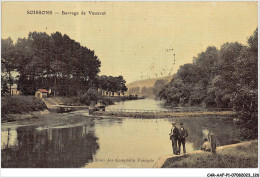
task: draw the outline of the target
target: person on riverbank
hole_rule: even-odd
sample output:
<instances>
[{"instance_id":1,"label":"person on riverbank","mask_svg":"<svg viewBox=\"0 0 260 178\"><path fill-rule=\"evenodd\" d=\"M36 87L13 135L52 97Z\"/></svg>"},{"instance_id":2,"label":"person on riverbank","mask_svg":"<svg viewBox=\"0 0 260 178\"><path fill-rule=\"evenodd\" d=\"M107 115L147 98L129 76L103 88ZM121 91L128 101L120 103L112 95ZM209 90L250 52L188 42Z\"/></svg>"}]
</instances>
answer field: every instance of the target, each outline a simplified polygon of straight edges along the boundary
<instances>
[{"instance_id":1,"label":"person on riverbank","mask_svg":"<svg viewBox=\"0 0 260 178\"><path fill-rule=\"evenodd\" d=\"M172 142L172 144L173 154L178 155L176 154L180 154L179 153L177 145L178 140L179 136L179 130L176 126L176 124L174 121L172 124L171 134L170 132L170 138Z\"/></svg>"},{"instance_id":2,"label":"person on riverbank","mask_svg":"<svg viewBox=\"0 0 260 178\"><path fill-rule=\"evenodd\" d=\"M179 148L179 152L181 152L181 145L183 145L183 152L185 155L186 151L185 145L186 139L187 136L188 138L188 132L184 127L182 121L180 124L179 135L178 144Z\"/></svg>"},{"instance_id":3,"label":"person on riverbank","mask_svg":"<svg viewBox=\"0 0 260 178\"><path fill-rule=\"evenodd\" d=\"M209 141L211 144L211 151L214 155L216 153L216 149L218 140L217 139L215 135L211 132L210 132L208 136L209 140Z\"/></svg>"},{"instance_id":4,"label":"person on riverbank","mask_svg":"<svg viewBox=\"0 0 260 178\"><path fill-rule=\"evenodd\" d=\"M212 149L211 144L206 137L204 140L204 142L201 147L201 150L208 152L211 152Z\"/></svg>"}]
</instances>

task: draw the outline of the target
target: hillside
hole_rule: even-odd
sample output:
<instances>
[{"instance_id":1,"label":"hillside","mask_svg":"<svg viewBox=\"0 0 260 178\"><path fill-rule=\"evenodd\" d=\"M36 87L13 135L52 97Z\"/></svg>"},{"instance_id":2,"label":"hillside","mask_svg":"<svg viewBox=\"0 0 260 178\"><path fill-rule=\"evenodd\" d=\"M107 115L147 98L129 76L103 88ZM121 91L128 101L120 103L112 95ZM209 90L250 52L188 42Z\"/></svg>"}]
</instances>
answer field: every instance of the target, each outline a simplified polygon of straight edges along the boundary
<instances>
[{"instance_id":1,"label":"hillside","mask_svg":"<svg viewBox=\"0 0 260 178\"><path fill-rule=\"evenodd\" d=\"M136 94L141 96L154 97L154 93L153 89L154 85L157 80L164 80L165 83L169 83L173 77L173 75L169 75L169 76L155 78L142 80L136 81L133 82L126 85L128 89L127 95L128 94Z\"/></svg>"}]
</instances>

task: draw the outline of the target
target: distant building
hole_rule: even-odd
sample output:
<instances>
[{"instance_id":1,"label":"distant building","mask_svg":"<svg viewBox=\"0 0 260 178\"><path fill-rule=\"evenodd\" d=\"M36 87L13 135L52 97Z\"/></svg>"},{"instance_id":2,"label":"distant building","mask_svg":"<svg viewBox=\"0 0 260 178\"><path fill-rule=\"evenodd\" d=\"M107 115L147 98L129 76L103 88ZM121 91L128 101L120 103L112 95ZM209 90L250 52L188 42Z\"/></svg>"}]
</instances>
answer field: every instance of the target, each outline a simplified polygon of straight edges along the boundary
<instances>
[{"instance_id":1,"label":"distant building","mask_svg":"<svg viewBox=\"0 0 260 178\"><path fill-rule=\"evenodd\" d=\"M45 89L38 89L35 93L35 97L38 98L47 98L48 97L48 93L50 93Z\"/></svg>"},{"instance_id":2,"label":"distant building","mask_svg":"<svg viewBox=\"0 0 260 178\"><path fill-rule=\"evenodd\" d=\"M22 92L18 90L17 84L13 84L11 87L11 95L20 95L21 93ZM11 85L7 84L8 88L8 92L10 92L10 86Z\"/></svg>"}]
</instances>

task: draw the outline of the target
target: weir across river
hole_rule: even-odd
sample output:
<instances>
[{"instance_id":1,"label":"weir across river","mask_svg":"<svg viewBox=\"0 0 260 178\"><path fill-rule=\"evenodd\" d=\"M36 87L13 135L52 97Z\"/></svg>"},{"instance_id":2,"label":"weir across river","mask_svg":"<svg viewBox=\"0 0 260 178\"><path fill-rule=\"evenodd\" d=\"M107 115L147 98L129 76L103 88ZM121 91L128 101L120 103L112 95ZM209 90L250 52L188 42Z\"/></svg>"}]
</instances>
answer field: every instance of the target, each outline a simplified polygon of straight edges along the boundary
<instances>
[{"instance_id":1,"label":"weir across river","mask_svg":"<svg viewBox=\"0 0 260 178\"><path fill-rule=\"evenodd\" d=\"M186 143L186 149L187 153L192 153L200 148L204 138L206 138L209 132L214 133L219 140L220 146L237 143L241 142L240 133L233 123L234 116L230 114L224 114L225 112L212 113L211 115L200 112L190 112L193 116L197 113L196 117L186 117L189 113L178 112L174 113L169 113L167 108L158 100L145 99L141 100L126 101L107 106L105 111L94 112L94 114L102 113L101 117L99 116L89 116L88 109L75 112L60 114L53 112L41 116L37 119L27 120L23 120L11 123L7 122L2 124L1 132L2 167L16 167L31 168L35 167L70 168L82 167L93 168L114 168L121 167L144 168L152 168L158 159L164 155L170 155L172 152L172 144L169 135L173 121L178 124L182 122L189 133ZM107 113L115 113L110 110L117 109L123 111L120 115L102 116ZM147 112L144 114L135 111L147 111L149 110L158 111L157 113ZM124 114L127 116L123 118L119 117ZM145 119L138 119L139 116ZM124 163L120 160L126 160ZM75 106L67 106L72 108ZM131 116L138 116L135 118Z\"/></svg>"},{"instance_id":2,"label":"weir across river","mask_svg":"<svg viewBox=\"0 0 260 178\"><path fill-rule=\"evenodd\" d=\"M196 112L213 111L229 111L232 109L228 108L206 108L199 107L201 108L183 107L177 107L170 109L166 109L162 111L158 110L148 109L120 109L106 108L106 111L111 112L145 112L151 112L156 113L158 112L163 113L167 113L184 112Z\"/></svg>"},{"instance_id":3,"label":"weir across river","mask_svg":"<svg viewBox=\"0 0 260 178\"><path fill-rule=\"evenodd\" d=\"M116 113L118 114L123 113L145 113L143 114L150 113L159 113L163 114L176 113L198 112L207 112L226 111L230 111L230 108L216 108L196 107L172 107L160 109L151 107L145 105L140 108L140 106L136 105L131 106L131 108L114 108L115 105L110 105L106 107L102 107L106 109L102 109L99 107L92 107L92 111L90 112L92 115L93 111L95 111L99 110ZM46 105L47 105L48 109L53 110L60 112L67 112L84 109L90 109L89 106L82 106L66 105L61 102L58 98L54 97L50 98L42 98L42 99Z\"/></svg>"}]
</instances>

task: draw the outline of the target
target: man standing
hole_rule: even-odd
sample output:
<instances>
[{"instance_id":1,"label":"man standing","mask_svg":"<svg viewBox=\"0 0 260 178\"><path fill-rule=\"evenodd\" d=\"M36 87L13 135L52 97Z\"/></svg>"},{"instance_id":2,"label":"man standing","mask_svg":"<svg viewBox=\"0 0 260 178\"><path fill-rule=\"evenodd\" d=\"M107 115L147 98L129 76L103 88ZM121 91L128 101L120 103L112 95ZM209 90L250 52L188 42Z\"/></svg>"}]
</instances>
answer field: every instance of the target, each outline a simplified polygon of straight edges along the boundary
<instances>
[{"instance_id":1,"label":"man standing","mask_svg":"<svg viewBox=\"0 0 260 178\"><path fill-rule=\"evenodd\" d=\"M179 131L177 127L176 128L176 124L174 121L172 124L171 134L170 132L170 138L172 141L173 154L177 155L178 153L177 143L179 136Z\"/></svg>"},{"instance_id":2,"label":"man standing","mask_svg":"<svg viewBox=\"0 0 260 178\"><path fill-rule=\"evenodd\" d=\"M186 138L188 135L188 131L183 127L183 123L181 121L180 126L179 133L179 137L178 141L179 151L181 151L181 143L183 146L183 153L185 154L186 153L185 144Z\"/></svg>"}]
</instances>

